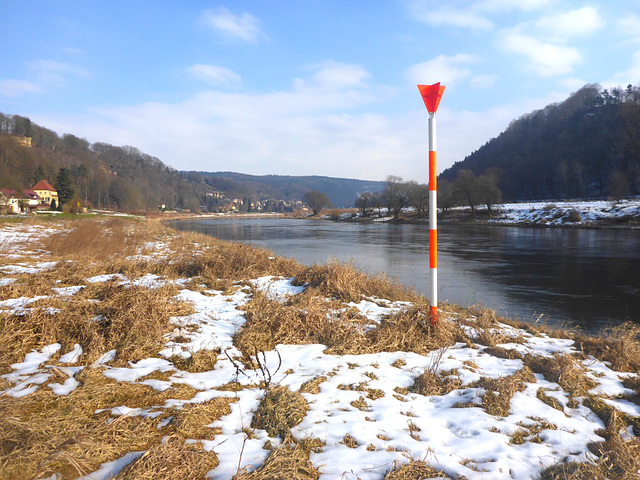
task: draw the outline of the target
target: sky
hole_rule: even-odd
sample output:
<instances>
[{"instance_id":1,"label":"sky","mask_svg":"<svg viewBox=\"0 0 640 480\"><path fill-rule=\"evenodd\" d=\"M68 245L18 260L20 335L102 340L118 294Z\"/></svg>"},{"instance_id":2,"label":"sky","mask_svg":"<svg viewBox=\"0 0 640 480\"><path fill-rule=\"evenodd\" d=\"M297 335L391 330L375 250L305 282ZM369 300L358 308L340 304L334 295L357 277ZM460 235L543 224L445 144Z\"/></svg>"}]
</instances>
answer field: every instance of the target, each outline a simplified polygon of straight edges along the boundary
<instances>
[{"instance_id":1,"label":"sky","mask_svg":"<svg viewBox=\"0 0 640 480\"><path fill-rule=\"evenodd\" d=\"M183 0L104 0L3 0L0 4L0 113L23 115L59 134L70 133L93 142L134 146L178 170L233 171L250 174L312 175L379 180L391 175L426 183L428 176L428 114L415 85L441 83L446 87L436 118L438 172L443 171L501 133L511 121L531 111L563 100L587 83L597 83L606 88L640 83L640 5L637 0L376 0L235 0L231 2Z\"/></svg>"}]
</instances>

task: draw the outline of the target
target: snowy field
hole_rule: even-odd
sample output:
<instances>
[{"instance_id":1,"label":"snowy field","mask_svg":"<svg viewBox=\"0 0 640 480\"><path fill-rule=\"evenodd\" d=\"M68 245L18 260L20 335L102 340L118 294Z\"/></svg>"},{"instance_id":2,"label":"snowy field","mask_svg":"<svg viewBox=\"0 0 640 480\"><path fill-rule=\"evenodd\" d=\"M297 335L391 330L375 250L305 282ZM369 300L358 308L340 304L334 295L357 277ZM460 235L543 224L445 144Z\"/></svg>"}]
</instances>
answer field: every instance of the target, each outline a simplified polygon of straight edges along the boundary
<instances>
[{"instance_id":1,"label":"snowy field","mask_svg":"<svg viewBox=\"0 0 640 480\"><path fill-rule=\"evenodd\" d=\"M559 463L597 461L588 445L604 440L599 434L606 425L585 403L586 396L596 396L631 418L640 418L640 406L630 400L635 392L622 384L624 380L638 375L613 370L611 364L578 353L573 340L552 338L498 323L493 328L502 340L491 349L479 340L483 334L474 317L462 318L448 313L448 320L461 323L470 340L422 355L411 352L390 352L360 355L328 355L323 345L278 345L275 350L264 352L261 362L269 374L271 386L285 386L294 392L315 379L318 389L302 394L309 408L301 422L290 429L293 437L319 439L323 446L310 454L309 460L319 471L321 480L379 480L397 466L419 459L452 478L475 480L538 478L543 470ZM231 413L210 425L216 436L190 439L217 453L220 464L206 475L212 479L230 479L240 470L258 469L271 453L264 444L276 447L283 440L255 427L249 436L247 428L266 390L258 385L265 380L265 372L245 368L239 371L230 359L240 357L232 338L247 320L241 307L251 300L254 290L265 292L275 303L303 293L304 287L293 286L290 278L263 276L229 291L180 289L179 298L193 304L194 314L172 318L175 328L156 355L121 368L110 365L118 352L110 351L92 365L82 365L83 347L78 344L65 352L57 342L29 354L2 376L11 386L0 394L19 399L45 388L62 397L80 387L76 377L85 368L97 369L106 377L122 382L142 384L161 392L185 383L199 392L189 400L171 399L150 408L132 408L124 404L110 410L113 420L123 416L157 417L167 410L222 397L232 398ZM54 265L30 241L35 231L42 236L55 231L54 227L0 225L1 266L0 285L10 285L22 272L39 272ZM570 357L590 382L589 390L579 395L540 373L524 374L524 356L546 358ZM52 290L51 294L70 299L90 283L113 281L132 282L153 290L168 280L151 274L135 279L99 274L73 286ZM509 401L508 411L500 416L486 407L485 397L494 394L491 381L509 376L523 385ZM354 308L374 323L405 307L405 303L365 297L358 303L345 304L343 308ZM180 370L169 358L187 358L200 350L221 349L213 370L195 373ZM441 395L426 395L411 391L416 379L427 370L456 386ZM132 452L80 478L94 480L108 479L145 453ZM640 203L628 203L612 208L610 204L590 204L580 211L585 221L609 209L608 214L637 214ZM0 312L23 315L38 298L8 298L0 301ZM537 209L534 204L504 206L521 221ZM238 391L224 391L219 388L235 381L244 387ZM515 352L512 359L495 356L496 348ZM619 433L624 440L636 438L630 426ZM169 246L159 241L156 250L166 256ZM61 371L67 379L58 379Z\"/></svg>"}]
</instances>

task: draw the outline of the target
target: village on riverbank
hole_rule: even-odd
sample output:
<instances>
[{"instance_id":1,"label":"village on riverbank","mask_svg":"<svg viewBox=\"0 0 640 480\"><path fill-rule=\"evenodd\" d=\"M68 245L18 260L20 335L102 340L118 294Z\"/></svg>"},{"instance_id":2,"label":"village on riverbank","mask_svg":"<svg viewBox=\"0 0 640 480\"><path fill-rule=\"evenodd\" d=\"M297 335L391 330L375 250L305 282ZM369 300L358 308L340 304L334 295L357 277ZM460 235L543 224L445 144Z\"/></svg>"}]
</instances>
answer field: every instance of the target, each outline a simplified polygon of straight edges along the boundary
<instances>
[{"instance_id":1,"label":"village on riverbank","mask_svg":"<svg viewBox=\"0 0 640 480\"><path fill-rule=\"evenodd\" d=\"M596 337L503 319L486 309L442 305L437 324L432 323L425 298L381 276L371 277L342 264L304 266L261 249L168 229L158 221L114 217L44 221L33 217L20 222L0 222L0 477L9 479L127 478L300 479L536 479L637 478L640 468L640 327L630 322Z\"/></svg>"}]
</instances>

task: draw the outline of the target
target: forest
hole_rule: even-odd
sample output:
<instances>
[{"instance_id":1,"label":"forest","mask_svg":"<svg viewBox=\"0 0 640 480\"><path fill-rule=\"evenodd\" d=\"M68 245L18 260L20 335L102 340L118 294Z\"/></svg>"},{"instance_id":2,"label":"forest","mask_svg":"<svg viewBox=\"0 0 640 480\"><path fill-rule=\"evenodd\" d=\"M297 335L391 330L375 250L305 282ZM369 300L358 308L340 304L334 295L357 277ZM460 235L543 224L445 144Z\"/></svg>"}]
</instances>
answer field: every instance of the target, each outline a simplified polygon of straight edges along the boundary
<instances>
[{"instance_id":1,"label":"forest","mask_svg":"<svg viewBox=\"0 0 640 480\"><path fill-rule=\"evenodd\" d=\"M201 203L201 197L208 188L205 182L193 182L187 174L169 167L158 159L129 146L121 147L99 142L91 144L86 140L70 134L59 135L53 131L35 124L28 118L17 115L7 115L0 113L0 184L2 188L20 190L31 187L40 180L46 179L59 188L57 179L70 181L70 192L72 197L83 204L98 208L114 208L126 211L138 211L159 209L162 205L169 209L178 208L197 209ZM25 146L14 140L23 137L31 137L31 147Z\"/></svg>"},{"instance_id":2,"label":"forest","mask_svg":"<svg viewBox=\"0 0 640 480\"><path fill-rule=\"evenodd\" d=\"M498 178L498 186L505 201L621 197L640 194L640 88L629 85L625 88L603 89L599 84L587 84L563 102L551 104L542 109L531 112L513 121L501 134L442 173L438 179L454 182L461 172L467 171L463 175L488 175Z\"/></svg>"}]
</instances>

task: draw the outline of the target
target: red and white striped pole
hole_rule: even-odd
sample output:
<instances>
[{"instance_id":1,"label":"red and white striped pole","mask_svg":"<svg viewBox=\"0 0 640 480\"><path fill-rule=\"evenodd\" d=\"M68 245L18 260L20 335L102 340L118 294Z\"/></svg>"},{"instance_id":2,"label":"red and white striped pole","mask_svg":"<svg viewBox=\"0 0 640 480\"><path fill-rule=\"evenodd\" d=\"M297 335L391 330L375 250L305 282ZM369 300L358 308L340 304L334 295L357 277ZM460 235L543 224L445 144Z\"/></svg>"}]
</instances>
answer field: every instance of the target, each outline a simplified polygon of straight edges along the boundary
<instances>
[{"instance_id":1,"label":"red and white striped pole","mask_svg":"<svg viewBox=\"0 0 640 480\"><path fill-rule=\"evenodd\" d=\"M440 82L432 85L417 85L429 114L428 126L429 136L429 238L430 260L430 298L431 324L437 323L438 308L437 307L437 184L436 161L436 120L435 115L446 86L440 86Z\"/></svg>"}]
</instances>

